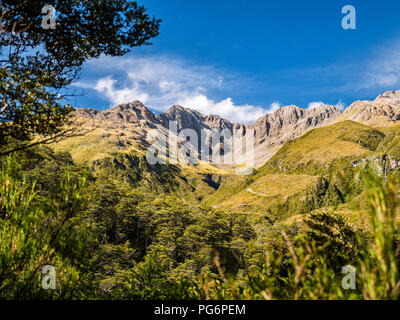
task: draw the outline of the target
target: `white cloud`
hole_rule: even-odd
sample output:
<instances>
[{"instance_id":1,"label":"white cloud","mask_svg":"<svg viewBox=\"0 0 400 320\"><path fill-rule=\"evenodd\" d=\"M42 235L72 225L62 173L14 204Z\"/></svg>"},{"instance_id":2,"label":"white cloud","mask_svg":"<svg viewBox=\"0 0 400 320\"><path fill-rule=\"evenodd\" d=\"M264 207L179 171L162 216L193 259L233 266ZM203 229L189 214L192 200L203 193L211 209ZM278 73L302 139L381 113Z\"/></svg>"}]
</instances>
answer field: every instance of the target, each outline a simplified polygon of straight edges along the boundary
<instances>
[{"instance_id":1,"label":"white cloud","mask_svg":"<svg viewBox=\"0 0 400 320\"><path fill-rule=\"evenodd\" d=\"M326 104L320 101L316 102L312 102L308 104L307 109L313 109L318 108L325 105Z\"/></svg>"},{"instance_id":2,"label":"white cloud","mask_svg":"<svg viewBox=\"0 0 400 320\"><path fill-rule=\"evenodd\" d=\"M205 114L217 114L233 122L247 123L255 120L268 112L260 106L248 105L236 105L230 96L217 101L209 96L212 90L220 92L222 86L226 87L230 85L229 75L223 74L208 66L197 66L181 60L173 59L164 56L136 57L115 58L103 57L90 63L88 67L94 73L101 69L100 79L90 82L79 82L74 85L94 89L110 101L111 106L139 99L149 107L157 111L165 111L172 105L177 104L197 110Z\"/></svg>"},{"instance_id":3,"label":"white cloud","mask_svg":"<svg viewBox=\"0 0 400 320\"><path fill-rule=\"evenodd\" d=\"M400 87L400 40L395 40L378 49L369 59L367 63L363 66L363 70L361 74L362 80L359 85L361 89L378 88L384 88L385 90L391 88L396 88Z\"/></svg>"},{"instance_id":4,"label":"white cloud","mask_svg":"<svg viewBox=\"0 0 400 320\"><path fill-rule=\"evenodd\" d=\"M224 118L229 120L233 122L246 123L253 121L267 113L267 111L263 108L250 105L235 105L232 98L227 98L218 102L208 98L205 94L196 94L195 95L191 95L178 101L178 104L182 105L189 108L194 109L204 114L217 114Z\"/></svg>"},{"instance_id":5,"label":"white cloud","mask_svg":"<svg viewBox=\"0 0 400 320\"><path fill-rule=\"evenodd\" d=\"M335 105L339 110L344 111L345 107L346 109L346 104L341 100L340 99L336 105Z\"/></svg>"},{"instance_id":6,"label":"white cloud","mask_svg":"<svg viewBox=\"0 0 400 320\"><path fill-rule=\"evenodd\" d=\"M313 109L321 107L328 104L321 101L316 101L318 102L312 102L308 104L307 109ZM340 110L343 111L346 107L342 100L339 100L336 104L335 106Z\"/></svg>"},{"instance_id":7,"label":"white cloud","mask_svg":"<svg viewBox=\"0 0 400 320\"><path fill-rule=\"evenodd\" d=\"M96 84L94 88L96 90L103 93L113 104L120 104L129 101L135 100L139 100L146 104L149 97L146 93L140 91L137 85L132 86L128 88L118 89L115 88L115 83L118 82L110 77L106 77L99 80Z\"/></svg>"},{"instance_id":8,"label":"white cloud","mask_svg":"<svg viewBox=\"0 0 400 320\"><path fill-rule=\"evenodd\" d=\"M273 112L280 108L281 106L280 102L276 101L274 101L274 102L270 104L270 107L269 112Z\"/></svg>"}]
</instances>

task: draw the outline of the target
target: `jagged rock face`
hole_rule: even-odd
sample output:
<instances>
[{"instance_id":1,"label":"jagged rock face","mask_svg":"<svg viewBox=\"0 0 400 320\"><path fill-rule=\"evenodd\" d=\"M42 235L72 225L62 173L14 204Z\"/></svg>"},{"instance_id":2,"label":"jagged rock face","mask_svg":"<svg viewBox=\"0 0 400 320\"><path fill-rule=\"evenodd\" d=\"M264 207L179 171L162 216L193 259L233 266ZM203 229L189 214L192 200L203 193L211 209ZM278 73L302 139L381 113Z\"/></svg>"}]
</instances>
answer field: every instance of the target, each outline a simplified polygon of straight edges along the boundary
<instances>
[{"instance_id":1,"label":"jagged rock face","mask_svg":"<svg viewBox=\"0 0 400 320\"><path fill-rule=\"evenodd\" d=\"M375 100L375 102L387 104L391 106L398 107L400 107L400 90L396 90L398 91L388 91L378 96Z\"/></svg>"},{"instance_id":2,"label":"jagged rock face","mask_svg":"<svg viewBox=\"0 0 400 320\"><path fill-rule=\"evenodd\" d=\"M107 110L101 111L93 109L75 109L75 116L90 119L94 121L100 121L105 126L110 128L123 127L127 124L131 124L136 125L143 127L154 128L159 122L154 113L147 108L139 101L134 101L129 103L121 104Z\"/></svg>"},{"instance_id":3,"label":"jagged rock face","mask_svg":"<svg viewBox=\"0 0 400 320\"><path fill-rule=\"evenodd\" d=\"M168 121L177 121L178 131L187 128L194 129L197 133L202 129L210 129L222 130L227 129L233 132L240 132L243 136L247 133L249 129L254 129L257 145L265 141L277 138L282 137L282 141L287 141L288 138L296 137L302 134L307 130L313 128L333 122L341 113L340 110L332 106L325 106L314 109L303 109L296 106L289 106L278 109L274 113L265 115L257 120L251 125L233 124L217 115L203 115L196 111L178 106L173 106L167 112L157 116L161 124L168 129Z\"/></svg>"},{"instance_id":4,"label":"jagged rock face","mask_svg":"<svg viewBox=\"0 0 400 320\"><path fill-rule=\"evenodd\" d=\"M190 128L198 132L202 127L202 116L199 112L177 105L170 107L167 112L156 115L160 122L165 128L169 128L169 121L177 121L177 126L178 132L183 129Z\"/></svg>"},{"instance_id":5,"label":"jagged rock face","mask_svg":"<svg viewBox=\"0 0 400 320\"><path fill-rule=\"evenodd\" d=\"M159 123L154 113L148 109L139 101L134 101L129 103L121 104L108 110L103 111L99 114L103 120L109 120L126 122L131 123L138 123L141 121L146 121L155 124Z\"/></svg>"},{"instance_id":6,"label":"jagged rock face","mask_svg":"<svg viewBox=\"0 0 400 320\"><path fill-rule=\"evenodd\" d=\"M303 109L293 105L277 109L273 114L268 114L257 120L251 125L246 128L255 130L255 146L259 145L265 142L272 146L277 144L280 145L289 140L297 137L303 134L308 130L332 123L334 121L340 116L341 112L337 107L327 105L313 109Z\"/></svg>"},{"instance_id":7,"label":"jagged rock face","mask_svg":"<svg viewBox=\"0 0 400 320\"><path fill-rule=\"evenodd\" d=\"M293 105L281 108L256 120L253 124L245 125L238 123L233 123L216 115L204 115L194 110L177 105L172 106L167 112L156 115L148 109L139 101L122 104L108 110L100 111L93 109L76 109L75 113L77 117L85 121L89 119L100 122L103 128L124 130L128 129L135 133L135 139L144 143L147 130L157 128L167 133L171 121L176 121L178 132L187 128L195 130L199 137L203 129L210 130L214 129L220 131L226 129L233 133L245 136L249 134L254 135L256 166L263 165L286 141L299 137L309 130L330 124L337 121L351 120L374 126L383 126L390 125L400 120L400 91L387 91L380 95L373 101L356 101L346 109L343 114L336 106L326 105L312 109L303 109Z\"/></svg>"},{"instance_id":8,"label":"jagged rock face","mask_svg":"<svg viewBox=\"0 0 400 320\"><path fill-rule=\"evenodd\" d=\"M204 115L194 110L177 105L172 106L167 112L156 115L148 109L139 101L122 104L105 111L100 111L92 109L77 109L75 114L79 117L100 122L101 126L110 129L131 129L132 125L140 130L136 133L139 135L136 139L143 142L145 138L145 134L148 129L157 128L165 132L169 129L170 121L176 121L178 133L183 129L192 129L197 132L200 140L202 130L228 130L233 133L243 136L250 134L254 134L256 164L261 165L271 157L274 153L271 148L282 145L289 140L304 134L307 130L331 123L341 113L337 108L330 106L325 106L312 110L304 109L294 106L289 106L278 109L274 113L265 115L256 121L251 125L233 124L229 121L217 115Z\"/></svg>"},{"instance_id":9,"label":"jagged rock face","mask_svg":"<svg viewBox=\"0 0 400 320\"><path fill-rule=\"evenodd\" d=\"M224 119L217 115L204 115L194 110L177 105L175 105L169 108L167 112L157 115L157 118L164 127L168 129L169 127L169 121L177 121L177 126L178 132L182 130L187 128L192 129L199 133L203 129L207 129L209 130L214 129L218 130L227 129L232 130L232 125L229 121Z\"/></svg>"},{"instance_id":10,"label":"jagged rock face","mask_svg":"<svg viewBox=\"0 0 400 320\"><path fill-rule=\"evenodd\" d=\"M373 101L356 101L347 108L339 120L351 120L373 126L383 127L392 125L400 120L400 90L398 91L388 91L380 95Z\"/></svg>"},{"instance_id":11,"label":"jagged rock face","mask_svg":"<svg viewBox=\"0 0 400 320\"><path fill-rule=\"evenodd\" d=\"M76 108L78 109L74 109L75 115L79 117L86 118L90 118L92 119L96 117L101 111L94 109Z\"/></svg>"},{"instance_id":12,"label":"jagged rock face","mask_svg":"<svg viewBox=\"0 0 400 320\"><path fill-rule=\"evenodd\" d=\"M225 129L232 130L233 126L233 124L229 121L220 117L221 116L215 115L208 115L203 118L203 120L204 124L208 126L210 129L223 130Z\"/></svg>"}]
</instances>

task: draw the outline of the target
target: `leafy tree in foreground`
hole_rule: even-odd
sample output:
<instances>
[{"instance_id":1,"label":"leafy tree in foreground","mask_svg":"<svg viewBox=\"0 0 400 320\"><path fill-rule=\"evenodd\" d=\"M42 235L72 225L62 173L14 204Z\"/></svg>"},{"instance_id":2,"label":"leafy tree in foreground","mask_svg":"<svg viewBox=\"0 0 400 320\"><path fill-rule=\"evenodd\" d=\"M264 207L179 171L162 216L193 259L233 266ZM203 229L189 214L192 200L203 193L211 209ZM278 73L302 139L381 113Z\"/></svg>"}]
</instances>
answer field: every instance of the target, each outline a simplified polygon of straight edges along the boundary
<instances>
[{"instance_id":1,"label":"leafy tree in foreground","mask_svg":"<svg viewBox=\"0 0 400 320\"><path fill-rule=\"evenodd\" d=\"M72 132L63 128L68 122L71 107L65 104L68 93L66 87L76 80L83 63L89 59L98 58L102 55L119 56L126 54L133 47L150 44L149 40L158 35L160 20L148 16L144 7L138 5L136 1L120 0L86 0L82 1L68 0L42 1L16 0L3 0L0 4L0 149L0 156L36 144L54 141ZM49 17L42 13L41 9L50 4L56 10L54 25L49 24L52 12L48 11ZM33 144L32 139L37 135L43 136ZM18 144L10 144L11 139Z\"/></svg>"},{"instance_id":2,"label":"leafy tree in foreground","mask_svg":"<svg viewBox=\"0 0 400 320\"><path fill-rule=\"evenodd\" d=\"M95 238L95 234L88 222L84 222L82 215L86 206L87 200L83 190L86 183L83 173L75 174L68 165L64 166L57 182L50 189L42 188L34 181L28 181L23 173L21 160L17 160L13 154L0 160L0 299L72 298L84 298L91 294L90 269L89 259ZM40 276L44 265L54 266L56 270L56 290L44 290L41 286L41 280ZM46 161L39 161L40 175L49 177L47 169L44 165Z\"/></svg>"}]
</instances>

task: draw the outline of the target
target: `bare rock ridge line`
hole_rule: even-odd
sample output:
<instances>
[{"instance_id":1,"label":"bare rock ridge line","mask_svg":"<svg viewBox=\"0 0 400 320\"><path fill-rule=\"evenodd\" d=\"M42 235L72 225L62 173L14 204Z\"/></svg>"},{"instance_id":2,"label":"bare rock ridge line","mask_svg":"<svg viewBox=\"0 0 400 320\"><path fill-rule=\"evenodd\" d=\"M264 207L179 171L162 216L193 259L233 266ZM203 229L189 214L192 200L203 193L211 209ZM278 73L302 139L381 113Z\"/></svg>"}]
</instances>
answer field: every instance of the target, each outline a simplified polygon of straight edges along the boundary
<instances>
[{"instance_id":1,"label":"bare rock ridge line","mask_svg":"<svg viewBox=\"0 0 400 320\"><path fill-rule=\"evenodd\" d=\"M254 142L256 166L262 165L266 161L287 141L299 137L312 129L328 125L338 121L350 120L377 127L388 126L400 121L400 91L388 91L380 95L374 101L357 101L352 104L343 112L335 106L325 105L311 109L305 109L292 105L286 106L278 109L272 113L266 114L250 124L233 123L217 115L205 115L195 110L177 105L173 105L165 113L155 114L139 101L135 101L121 104L107 110L101 111L93 109L75 109L76 115L81 118L88 118L96 122L101 122L102 127L113 129L117 128L124 129L129 125L138 128L143 136L137 140L144 141L144 136L148 129L157 128L165 132L168 130L170 121L176 121L178 132L184 129L192 129L200 135L201 130L222 130L226 129L232 132L238 132L245 136L250 130L254 130Z\"/></svg>"},{"instance_id":2,"label":"bare rock ridge line","mask_svg":"<svg viewBox=\"0 0 400 320\"><path fill-rule=\"evenodd\" d=\"M388 126L393 124L400 120L400 90L396 91L388 91L380 95L373 101L357 101L352 104L344 111L342 116L337 120L351 120L373 126Z\"/></svg>"},{"instance_id":3,"label":"bare rock ridge line","mask_svg":"<svg viewBox=\"0 0 400 320\"><path fill-rule=\"evenodd\" d=\"M270 114L267 114L256 120L253 124L247 125L237 123L233 123L217 115L204 115L194 110L177 105L170 107L165 113L155 114L147 108L139 101L133 101L133 102L122 104L104 111L100 111L93 109L76 109L76 112L79 116L91 118L95 120L108 121L116 123L130 123L152 128L161 126L168 130L169 125L169 121L176 121L178 132L188 128L199 132L203 129L208 129L240 131L244 136L248 129L254 129L256 140L255 144L260 145L268 139L271 143L271 145L280 144L287 140L304 133L305 130L333 122L342 113L339 109L333 106L326 105L315 109L303 109L296 106L289 106L283 107ZM281 135L282 131L285 131L285 135Z\"/></svg>"},{"instance_id":4,"label":"bare rock ridge line","mask_svg":"<svg viewBox=\"0 0 400 320\"><path fill-rule=\"evenodd\" d=\"M267 129L264 133L268 135L272 131L276 128L283 127L301 122L303 126L310 126L317 125L325 120L333 117L337 114L341 114L341 111L336 107L328 105L323 106L313 109L303 109L293 105L283 107L270 114L267 114L256 120L253 124L247 125L236 123L232 123L228 120L224 119L218 115L204 115L195 110L177 105L172 106L165 113L156 114L151 111L138 100L132 102L121 104L109 109L102 111L94 109L88 109L80 108L74 109L77 115L98 120L108 121L149 124L160 125L168 129L169 121L177 121L178 131L188 128L195 129L215 129L242 130L246 128L256 129L261 126ZM270 125L274 123L278 126Z\"/></svg>"}]
</instances>

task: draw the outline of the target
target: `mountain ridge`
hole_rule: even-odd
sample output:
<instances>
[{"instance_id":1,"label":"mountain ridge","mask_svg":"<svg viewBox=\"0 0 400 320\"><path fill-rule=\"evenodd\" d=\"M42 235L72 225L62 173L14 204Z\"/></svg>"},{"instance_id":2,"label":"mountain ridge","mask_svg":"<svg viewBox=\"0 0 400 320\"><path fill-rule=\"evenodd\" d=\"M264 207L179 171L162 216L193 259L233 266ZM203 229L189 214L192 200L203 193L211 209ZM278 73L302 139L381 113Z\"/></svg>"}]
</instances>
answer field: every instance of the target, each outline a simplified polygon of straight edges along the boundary
<instances>
[{"instance_id":1,"label":"mountain ridge","mask_svg":"<svg viewBox=\"0 0 400 320\"><path fill-rule=\"evenodd\" d=\"M211 131L229 130L233 135L238 133L244 137L250 134L254 135L255 161L256 168L262 165L270 158L288 141L299 137L311 130L345 120L350 120L377 127L383 127L390 126L400 121L400 90L398 91L388 91L378 96L372 101L356 101L342 112L338 107L330 105L324 105L314 108L303 108L293 105L284 106L271 113L267 113L250 124L233 123L216 114L203 114L193 109L177 105L171 106L167 111L157 114L153 112L138 100L117 105L109 109L101 111L94 109L77 108L74 113L79 118L90 119L99 126L108 131L119 130L119 135L124 137L124 132L135 132L132 136L127 137L121 142L122 138L117 138L121 146L133 144L128 139L136 141L146 147L146 136L149 129L157 129L169 135L169 129L170 121L176 121L178 134L184 129L193 129L200 136L202 130Z\"/></svg>"},{"instance_id":2,"label":"mountain ridge","mask_svg":"<svg viewBox=\"0 0 400 320\"><path fill-rule=\"evenodd\" d=\"M375 100L371 101L363 101L359 100L354 102L346 108L339 120L350 120L377 127L385 127L393 125L400 120L400 90L396 91L387 91L377 96Z\"/></svg>"}]
</instances>

